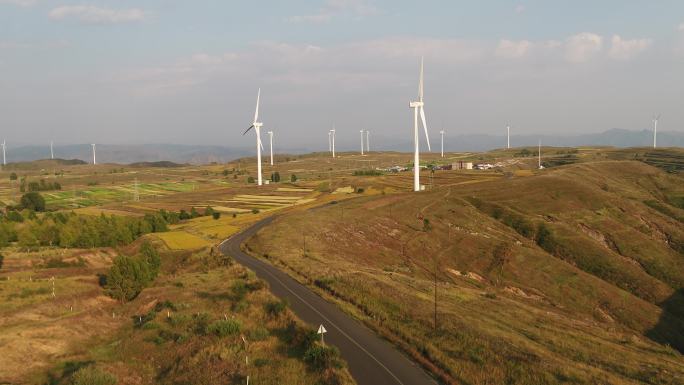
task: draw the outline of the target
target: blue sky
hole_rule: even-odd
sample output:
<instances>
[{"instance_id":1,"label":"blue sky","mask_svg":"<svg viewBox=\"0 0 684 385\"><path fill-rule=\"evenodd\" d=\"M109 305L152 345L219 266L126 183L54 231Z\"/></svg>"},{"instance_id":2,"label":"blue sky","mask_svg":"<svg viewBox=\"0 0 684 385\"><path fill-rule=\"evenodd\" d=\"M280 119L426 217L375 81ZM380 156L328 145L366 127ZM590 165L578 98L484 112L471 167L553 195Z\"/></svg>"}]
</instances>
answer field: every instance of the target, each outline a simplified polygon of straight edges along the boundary
<instances>
[{"instance_id":1,"label":"blue sky","mask_svg":"<svg viewBox=\"0 0 684 385\"><path fill-rule=\"evenodd\" d=\"M684 86L684 1L375 1L369 0L275 1L196 1L178 0L128 1L0 0L0 135L15 143L56 140L65 143L146 143L155 142L250 145L254 138L241 137L241 129L250 123L256 90L262 87L264 128L275 130L281 146L327 146L327 129L335 123L341 143L355 144L359 128L369 128L375 138L409 136L412 122L407 103L415 97L418 61L423 54L426 62L426 110L433 142L442 126L450 133L500 133L508 122L516 133L598 132L611 128L644 129L655 111L664 114L659 127L673 131L684 131Z\"/></svg>"}]
</instances>

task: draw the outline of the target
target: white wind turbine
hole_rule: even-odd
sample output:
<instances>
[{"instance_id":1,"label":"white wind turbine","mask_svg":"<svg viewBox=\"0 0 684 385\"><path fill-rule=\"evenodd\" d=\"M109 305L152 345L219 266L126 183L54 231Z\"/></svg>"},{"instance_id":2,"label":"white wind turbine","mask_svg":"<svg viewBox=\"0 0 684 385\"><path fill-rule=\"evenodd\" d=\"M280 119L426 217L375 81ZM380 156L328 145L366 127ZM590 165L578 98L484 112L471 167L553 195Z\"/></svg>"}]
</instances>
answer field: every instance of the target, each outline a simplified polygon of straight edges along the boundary
<instances>
[{"instance_id":1,"label":"white wind turbine","mask_svg":"<svg viewBox=\"0 0 684 385\"><path fill-rule=\"evenodd\" d=\"M52 140L50 143L50 147L51 159L54 159L53 143L53 142Z\"/></svg>"},{"instance_id":2,"label":"white wind turbine","mask_svg":"<svg viewBox=\"0 0 684 385\"><path fill-rule=\"evenodd\" d=\"M441 139L441 156L443 159L444 155L444 137L445 131L443 130L440 131Z\"/></svg>"},{"instance_id":3,"label":"white wind turbine","mask_svg":"<svg viewBox=\"0 0 684 385\"><path fill-rule=\"evenodd\" d=\"M257 142L257 185L260 186L262 185L262 172L261 151L263 147L260 137L260 128L264 125L258 121L259 106L260 98L260 87L258 91L256 106L254 120L252 124L248 129L244 131L243 135L244 135L253 128L254 128L256 134Z\"/></svg>"},{"instance_id":4,"label":"white wind turbine","mask_svg":"<svg viewBox=\"0 0 684 385\"><path fill-rule=\"evenodd\" d=\"M420 191L420 170L419 155L420 147L418 129L418 115L420 114L421 119L424 130L429 151L431 152L424 110L423 93L423 57L421 59L419 86L419 96L418 101L409 103L409 107L414 109L414 191Z\"/></svg>"},{"instance_id":5,"label":"white wind turbine","mask_svg":"<svg viewBox=\"0 0 684 385\"><path fill-rule=\"evenodd\" d=\"M270 165L272 166L274 165L273 158L273 131L268 131L270 146Z\"/></svg>"},{"instance_id":6,"label":"white wind turbine","mask_svg":"<svg viewBox=\"0 0 684 385\"><path fill-rule=\"evenodd\" d=\"M510 149L510 125L507 125L507 149Z\"/></svg>"},{"instance_id":7,"label":"white wind turbine","mask_svg":"<svg viewBox=\"0 0 684 385\"><path fill-rule=\"evenodd\" d=\"M92 148L93 164L94 165L96 165L96 144L92 143L94 144L91 144Z\"/></svg>"},{"instance_id":8,"label":"white wind turbine","mask_svg":"<svg viewBox=\"0 0 684 385\"><path fill-rule=\"evenodd\" d=\"M657 144L657 125L660 118L660 114L656 115L658 116L654 115L653 120L654 125L653 136L653 148L656 148Z\"/></svg>"},{"instance_id":9,"label":"white wind turbine","mask_svg":"<svg viewBox=\"0 0 684 385\"><path fill-rule=\"evenodd\" d=\"M3 165L6 165L6 142L3 138L2 146L3 160Z\"/></svg>"},{"instance_id":10,"label":"white wind turbine","mask_svg":"<svg viewBox=\"0 0 684 385\"><path fill-rule=\"evenodd\" d=\"M336 131L333 125L333 129L331 129L329 133L331 136L331 143L332 157L335 158L335 135Z\"/></svg>"},{"instance_id":11,"label":"white wind turbine","mask_svg":"<svg viewBox=\"0 0 684 385\"><path fill-rule=\"evenodd\" d=\"M364 130L362 129L361 131L360 129L361 146L361 155L364 155Z\"/></svg>"}]
</instances>

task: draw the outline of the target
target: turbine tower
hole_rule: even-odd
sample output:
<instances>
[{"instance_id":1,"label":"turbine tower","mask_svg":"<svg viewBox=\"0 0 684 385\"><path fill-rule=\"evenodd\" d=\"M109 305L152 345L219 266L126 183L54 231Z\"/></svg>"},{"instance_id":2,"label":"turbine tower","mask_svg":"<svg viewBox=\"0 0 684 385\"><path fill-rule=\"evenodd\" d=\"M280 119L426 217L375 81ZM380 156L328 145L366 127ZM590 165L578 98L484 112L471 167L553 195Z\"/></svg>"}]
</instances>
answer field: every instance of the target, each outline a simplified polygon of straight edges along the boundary
<instances>
[{"instance_id":1,"label":"turbine tower","mask_svg":"<svg viewBox=\"0 0 684 385\"><path fill-rule=\"evenodd\" d=\"M96 144L92 143L94 144L91 144L92 148L93 164L94 165L96 165Z\"/></svg>"},{"instance_id":2,"label":"turbine tower","mask_svg":"<svg viewBox=\"0 0 684 385\"><path fill-rule=\"evenodd\" d=\"M257 152L257 185L260 186L262 185L262 172L261 151L263 147L260 137L260 128L264 125L258 121L259 106L260 98L260 89L259 87L258 92L254 120L251 126L243 132L243 136L244 135L253 128L254 128L256 134L257 144L256 142Z\"/></svg>"},{"instance_id":3,"label":"turbine tower","mask_svg":"<svg viewBox=\"0 0 684 385\"><path fill-rule=\"evenodd\" d=\"M3 160L3 165L6 165L6 142L3 138L2 146Z\"/></svg>"},{"instance_id":4,"label":"turbine tower","mask_svg":"<svg viewBox=\"0 0 684 385\"><path fill-rule=\"evenodd\" d=\"M53 143L53 142L52 140L50 143L50 147L51 159L54 159Z\"/></svg>"},{"instance_id":5,"label":"turbine tower","mask_svg":"<svg viewBox=\"0 0 684 385\"><path fill-rule=\"evenodd\" d=\"M660 118L660 114L656 115L658 116L654 115L653 120L654 125L653 136L653 148L655 149L657 145L657 127L658 121Z\"/></svg>"},{"instance_id":6,"label":"turbine tower","mask_svg":"<svg viewBox=\"0 0 684 385\"><path fill-rule=\"evenodd\" d=\"M336 131L333 125L333 129L330 130L331 139L331 143L332 157L335 158L335 135Z\"/></svg>"},{"instance_id":7,"label":"turbine tower","mask_svg":"<svg viewBox=\"0 0 684 385\"><path fill-rule=\"evenodd\" d=\"M361 144L361 155L364 155L364 129L360 130Z\"/></svg>"},{"instance_id":8,"label":"turbine tower","mask_svg":"<svg viewBox=\"0 0 684 385\"><path fill-rule=\"evenodd\" d=\"M328 135L329 148L329 152L332 152L332 148L331 139L332 132L333 131L329 130Z\"/></svg>"},{"instance_id":9,"label":"turbine tower","mask_svg":"<svg viewBox=\"0 0 684 385\"><path fill-rule=\"evenodd\" d=\"M510 149L510 125L507 125L507 149Z\"/></svg>"},{"instance_id":10,"label":"turbine tower","mask_svg":"<svg viewBox=\"0 0 684 385\"><path fill-rule=\"evenodd\" d=\"M419 81L419 92L418 101L409 103L409 107L414 109L414 191L420 191L420 171L419 154L420 148L418 128L418 117L419 113L424 130L429 151L431 152L425 115L424 111L423 92L423 58L421 58L420 74Z\"/></svg>"},{"instance_id":11,"label":"turbine tower","mask_svg":"<svg viewBox=\"0 0 684 385\"><path fill-rule=\"evenodd\" d=\"M272 166L274 165L273 158L273 131L268 131L270 146L270 165Z\"/></svg>"},{"instance_id":12,"label":"turbine tower","mask_svg":"<svg viewBox=\"0 0 684 385\"><path fill-rule=\"evenodd\" d=\"M538 169L542 169L541 160L541 139L539 140L538 149Z\"/></svg>"},{"instance_id":13,"label":"turbine tower","mask_svg":"<svg viewBox=\"0 0 684 385\"><path fill-rule=\"evenodd\" d=\"M440 131L441 139L441 156L443 159L444 155L444 137L445 131L443 130Z\"/></svg>"},{"instance_id":14,"label":"turbine tower","mask_svg":"<svg viewBox=\"0 0 684 385\"><path fill-rule=\"evenodd\" d=\"M366 130L366 152L370 152L369 139L369 130Z\"/></svg>"}]
</instances>

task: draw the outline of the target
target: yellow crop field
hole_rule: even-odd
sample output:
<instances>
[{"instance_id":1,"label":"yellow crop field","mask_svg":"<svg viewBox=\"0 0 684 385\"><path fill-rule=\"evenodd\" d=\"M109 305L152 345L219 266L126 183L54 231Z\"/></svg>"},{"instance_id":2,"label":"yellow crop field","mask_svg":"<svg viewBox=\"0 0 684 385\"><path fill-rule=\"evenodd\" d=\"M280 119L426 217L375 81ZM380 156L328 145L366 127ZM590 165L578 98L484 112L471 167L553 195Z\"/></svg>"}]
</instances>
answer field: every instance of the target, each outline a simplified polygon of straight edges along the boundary
<instances>
[{"instance_id":1,"label":"yellow crop field","mask_svg":"<svg viewBox=\"0 0 684 385\"><path fill-rule=\"evenodd\" d=\"M207 246L212 243L202 238L183 231L170 231L172 232L158 233L154 234L161 239L170 249L181 250L195 249Z\"/></svg>"}]
</instances>

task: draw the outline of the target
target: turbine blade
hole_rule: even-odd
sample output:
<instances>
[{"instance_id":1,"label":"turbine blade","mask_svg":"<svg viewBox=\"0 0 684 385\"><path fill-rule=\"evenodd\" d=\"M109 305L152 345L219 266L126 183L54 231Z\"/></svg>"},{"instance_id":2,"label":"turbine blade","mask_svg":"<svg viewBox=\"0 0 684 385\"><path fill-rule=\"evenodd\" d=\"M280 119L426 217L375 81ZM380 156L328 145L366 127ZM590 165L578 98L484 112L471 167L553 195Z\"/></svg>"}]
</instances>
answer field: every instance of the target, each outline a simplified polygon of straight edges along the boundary
<instances>
[{"instance_id":1,"label":"turbine blade","mask_svg":"<svg viewBox=\"0 0 684 385\"><path fill-rule=\"evenodd\" d=\"M253 128L254 128L254 125L251 125L249 128L244 131L242 135L243 135L243 136Z\"/></svg>"},{"instance_id":2,"label":"turbine blade","mask_svg":"<svg viewBox=\"0 0 684 385\"><path fill-rule=\"evenodd\" d=\"M259 146L260 146L262 151L264 150L264 149L260 136L257 137L257 138Z\"/></svg>"},{"instance_id":3,"label":"turbine blade","mask_svg":"<svg viewBox=\"0 0 684 385\"><path fill-rule=\"evenodd\" d=\"M426 138L426 141L428 146L428 150L431 151L429 138L428 133L428 131L426 123L426 119L423 107L420 107L420 115Z\"/></svg>"},{"instance_id":4,"label":"turbine blade","mask_svg":"<svg viewBox=\"0 0 684 385\"><path fill-rule=\"evenodd\" d=\"M256 106L255 114L254 119L254 123L258 122L259 107L260 99L260 89L259 87L258 92Z\"/></svg>"},{"instance_id":5,"label":"turbine blade","mask_svg":"<svg viewBox=\"0 0 684 385\"><path fill-rule=\"evenodd\" d=\"M423 57L421 57L420 75L419 86L419 101L423 101L424 77L423 73L424 73Z\"/></svg>"}]
</instances>

